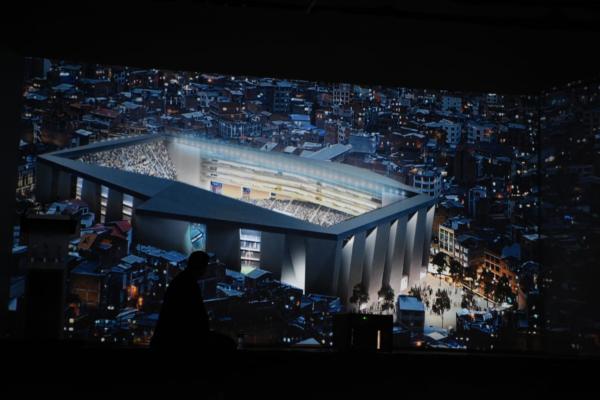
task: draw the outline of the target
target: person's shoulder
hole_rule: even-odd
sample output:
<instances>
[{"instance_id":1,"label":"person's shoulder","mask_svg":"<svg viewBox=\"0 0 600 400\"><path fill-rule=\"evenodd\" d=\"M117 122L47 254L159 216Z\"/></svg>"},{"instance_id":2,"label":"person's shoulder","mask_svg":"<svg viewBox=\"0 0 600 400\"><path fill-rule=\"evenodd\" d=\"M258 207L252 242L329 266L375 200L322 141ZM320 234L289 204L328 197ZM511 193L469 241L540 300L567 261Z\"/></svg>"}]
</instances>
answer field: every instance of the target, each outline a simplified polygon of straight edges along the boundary
<instances>
[{"instance_id":1,"label":"person's shoulder","mask_svg":"<svg viewBox=\"0 0 600 400\"><path fill-rule=\"evenodd\" d=\"M189 280L185 273L181 272L175 276L171 281L169 284L169 286L176 285L180 285L188 281L190 281Z\"/></svg>"},{"instance_id":2,"label":"person's shoulder","mask_svg":"<svg viewBox=\"0 0 600 400\"><path fill-rule=\"evenodd\" d=\"M169 289L173 288L180 289L193 289L197 287L199 288L197 281L192 277L182 273L179 273L169 284Z\"/></svg>"}]
</instances>

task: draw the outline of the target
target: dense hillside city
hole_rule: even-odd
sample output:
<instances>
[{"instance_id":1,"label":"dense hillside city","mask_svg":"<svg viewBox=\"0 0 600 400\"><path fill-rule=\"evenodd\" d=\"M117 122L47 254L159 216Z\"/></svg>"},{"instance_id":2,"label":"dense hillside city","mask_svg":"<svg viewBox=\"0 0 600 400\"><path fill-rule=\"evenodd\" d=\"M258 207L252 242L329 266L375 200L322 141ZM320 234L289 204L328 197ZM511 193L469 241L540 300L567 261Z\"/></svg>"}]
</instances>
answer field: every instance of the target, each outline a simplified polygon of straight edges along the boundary
<instances>
[{"instance_id":1,"label":"dense hillside city","mask_svg":"<svg viewBox=\"0 0 600 400\"><path fill-rule=\"evenodd\" d=\"M36 157L52 151L130 136L174 133L208 138L261 150L359 167L396 180L436 199L429 264L419 284L381 292L378 299L368 298L359 284L350 299L303 292L264 270L252 255L260 243L253 239L254 231L242 232L242 251L248 262L239 272L215 256L210 263L210 276L201 282L205 304L215 330L243 339L248 345L327 347L332 345L331 315L347 310L394 315L394 346L450 349L597 352L600 347L600 325L592 286L599 274L592 261L598 259L598 191L600 180L600 85L580 81L536 96L523 96L301 81L74 63L29 58L24 89L11 287L11 306L17 326L24 292L24 277L36 235L22 233L22 222L32 215L65 216L78 220L77 235L62 238L67 252L59 261L67 270L68 292L64 323L65 337L101 344L148 345L155 325L163 296L172 278L185 267L186 254L136 241L133 200L123 198L122 219L110 220L84 202L75 181L75 197L47 203L36 201ZM82 161L168 179L177 179L177 173L163 144L151 144L86 155ZM296 200L249 200L245 201L327 227L351 217L348 213Z\"/></svg>"}]
</instances>

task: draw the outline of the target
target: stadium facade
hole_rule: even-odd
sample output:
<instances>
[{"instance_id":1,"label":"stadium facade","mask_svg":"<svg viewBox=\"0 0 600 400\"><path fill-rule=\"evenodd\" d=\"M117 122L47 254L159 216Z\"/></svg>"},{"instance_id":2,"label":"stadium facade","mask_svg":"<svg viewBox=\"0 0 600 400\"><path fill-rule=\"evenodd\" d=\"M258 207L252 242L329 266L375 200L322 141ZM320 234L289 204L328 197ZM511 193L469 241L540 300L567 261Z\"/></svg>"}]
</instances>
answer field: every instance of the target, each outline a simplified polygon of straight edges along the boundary
<instances>
[{"instance_id":1,"label":"stadium facade","mask_svg":"<svg viewBox=\"0 0 600 400\"><path fill-rule=\"evenodd\" d=\"M134 241L188 254L196 249L203 249L214 254L230 268L237 270L253 266L270 271L283 282L310 292L339 296L346 304L356 283L363 283L372 301L377 301L379 288L389 284L397 293L421 280L428 263L435 199L383 175L341 163L309 159L298 156L257 150L253 148L190 136L170 134L156 134L109 140L41 155L37 160L36 199L44 203L78 197L85 201L98 220L132 219ZM165 166L159 159L149 160L145 157L138 163L127 164L128 155L122 149L141 149L153 143L160 144ZM114 160L109 164L98 162L98 154L109 154ZM326 223L335 216L337 223Z\"/></svg>"}]
</instances>

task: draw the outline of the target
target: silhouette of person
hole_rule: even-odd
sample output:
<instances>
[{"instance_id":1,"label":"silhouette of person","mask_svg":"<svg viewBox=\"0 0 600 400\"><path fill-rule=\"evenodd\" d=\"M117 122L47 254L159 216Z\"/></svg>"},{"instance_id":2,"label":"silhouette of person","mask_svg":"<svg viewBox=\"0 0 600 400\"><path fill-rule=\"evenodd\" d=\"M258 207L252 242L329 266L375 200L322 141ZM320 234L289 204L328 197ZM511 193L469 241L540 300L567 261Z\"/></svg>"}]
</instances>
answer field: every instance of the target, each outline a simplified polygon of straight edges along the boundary
<instances>
[{"instance_id":1,"label":"silhouette of person","mask_svg":"<svg viewBox=\"0 0 600 400\"><path fill-rule=\"evenodd\" d=\"M221 343L228 343L226 338L214 339L223 336L210 332L208 316L204 306L202 294L198 281L206 275L209 257L205 252L197 251L190 255L186 269L178 274L170 283L165 295L154 334L151 341L151 348L164 352L173 353L207 350L216 350L213 344L217 341Z\"/></svg>"}]
</instances>

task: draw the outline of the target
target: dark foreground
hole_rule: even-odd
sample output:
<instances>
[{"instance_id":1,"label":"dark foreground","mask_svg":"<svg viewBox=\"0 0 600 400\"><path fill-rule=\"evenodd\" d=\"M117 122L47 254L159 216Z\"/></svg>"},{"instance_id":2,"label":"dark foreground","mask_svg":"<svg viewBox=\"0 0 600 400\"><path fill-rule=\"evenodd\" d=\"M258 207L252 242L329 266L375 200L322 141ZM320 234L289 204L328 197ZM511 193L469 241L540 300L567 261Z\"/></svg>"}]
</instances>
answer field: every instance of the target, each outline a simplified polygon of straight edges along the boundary
<instances>
[{"instance_id":1,"label":"dark foreground","mask_svg":"<svg viewBox=\"0 0 600 400\"><path fill-rule=\"evenodd\" d=\"M57 395L70 393L91 394L96 392L143 396L166 396L182 390L194 393L202 398L309 398L382 398L387 394L398 396L440 395L454 397L479 397L552 395L560 392L572 394L597 389L598 359L514 354L478 354L431 352L425 351L385 354L345 353L299 350L243 350L226 356L213 354L187 354L177 357L162 357L146 349L118 348L94 348L72 345L25 345L21 343L0 343L0 351L5 368L1 380L4 388L17 390L22 393L34 390Z\"/></svg>"}]
</instances>

